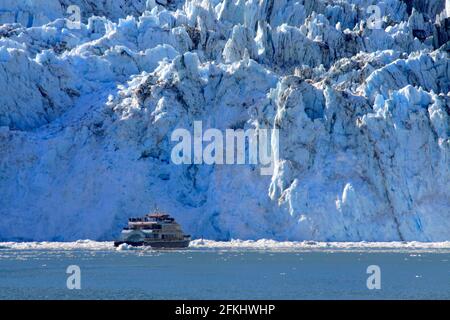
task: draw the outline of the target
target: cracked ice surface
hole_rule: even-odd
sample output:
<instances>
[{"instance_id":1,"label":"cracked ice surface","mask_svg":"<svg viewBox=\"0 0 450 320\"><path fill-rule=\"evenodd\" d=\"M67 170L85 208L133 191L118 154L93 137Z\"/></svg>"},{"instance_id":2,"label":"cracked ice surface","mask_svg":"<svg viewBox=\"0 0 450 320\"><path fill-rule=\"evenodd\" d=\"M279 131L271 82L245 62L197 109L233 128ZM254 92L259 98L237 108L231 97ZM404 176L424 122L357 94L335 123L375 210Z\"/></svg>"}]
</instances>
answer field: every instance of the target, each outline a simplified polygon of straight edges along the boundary
<instances>
[{"instance_id":1,"label":"cracked ice surface","mask_svg":"<svg viewBox=\"0 0 450 320\"><path fill-rule=\"evenodd\" d=\"M449 18L445 18L445 0L352 0L344 1L322 0L150 0L146 1L42 0L20 1L1 0L0 9L0 240L54 241L84 239L109 240L116 236L129 216L144 214L155 205L170 212L191 235L219 240L252 239L338 241L450 241L450 111ZM280 132L279 158L272 176L261 176L256 165L172 165L170 133L177 128L192 129L194 120L202 120L204 128L278 128ZM381 30L367 28L368 6L378 4L383 18ZM68 29L66 9L72 4L80 6L82 21L79 29Z\"/></svg>"}]
</instances>

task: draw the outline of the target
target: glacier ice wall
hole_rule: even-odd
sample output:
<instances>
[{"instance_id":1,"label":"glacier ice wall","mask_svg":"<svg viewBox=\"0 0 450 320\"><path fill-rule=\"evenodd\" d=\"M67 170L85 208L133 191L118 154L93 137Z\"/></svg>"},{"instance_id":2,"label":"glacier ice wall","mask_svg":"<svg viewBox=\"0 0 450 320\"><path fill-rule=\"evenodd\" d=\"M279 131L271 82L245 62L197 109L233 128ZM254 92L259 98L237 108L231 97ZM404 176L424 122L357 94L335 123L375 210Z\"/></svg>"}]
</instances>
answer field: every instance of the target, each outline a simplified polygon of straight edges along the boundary
<instances>
[{"instance_id":1,"label":"glacier ice wall","mask_svg":"<svg viewBox=\"0 0 450 320\"><path fill-rule=\"evenodd\" d=\"M450 240L450 75L449 54L450 20L446 15L444 0L350 0L346 1L324 0L105 0L33 0L25 1L1 0L0 5L0 240L36 240L113 239L129 216L143 214L155 206L172 213L192 236L224 240L233 238L254 239L343 241ZM280 133L279 159L272 176L262 176L257 165L174 165L170 160L172 131L177 128L192 128L194 120L202 120L205 127L222 129L277 128ZM70 5L77 5L81 12L79 28L70 27ZM380 28L369 28L372 4L380 11Z\"/></svg>"}]
</instances>

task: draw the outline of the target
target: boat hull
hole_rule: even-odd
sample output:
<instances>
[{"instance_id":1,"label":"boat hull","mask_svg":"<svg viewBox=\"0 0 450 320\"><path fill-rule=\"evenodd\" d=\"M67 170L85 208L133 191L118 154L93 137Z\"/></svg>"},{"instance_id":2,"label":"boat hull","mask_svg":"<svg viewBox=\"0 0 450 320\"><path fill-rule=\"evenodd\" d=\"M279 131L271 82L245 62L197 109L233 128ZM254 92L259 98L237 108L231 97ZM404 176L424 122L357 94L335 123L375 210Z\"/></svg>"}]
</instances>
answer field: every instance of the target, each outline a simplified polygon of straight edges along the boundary
<instances>
[{"instance_id":1,"label":"boat hull","mask_svg":"<svg viewBox=\"0 0 450 320\"><path fill-rule=\"evenodd\" d=\"M121 245L122 244L127 244L133 246L139 247L140 246L149 246L153 248L160 249L182 248L186 248L189 246L190 240L179 240L175 241L140 241L136 242L132 241L115 241L113 246L117 247Z\"/></svg>"}]
</instances>

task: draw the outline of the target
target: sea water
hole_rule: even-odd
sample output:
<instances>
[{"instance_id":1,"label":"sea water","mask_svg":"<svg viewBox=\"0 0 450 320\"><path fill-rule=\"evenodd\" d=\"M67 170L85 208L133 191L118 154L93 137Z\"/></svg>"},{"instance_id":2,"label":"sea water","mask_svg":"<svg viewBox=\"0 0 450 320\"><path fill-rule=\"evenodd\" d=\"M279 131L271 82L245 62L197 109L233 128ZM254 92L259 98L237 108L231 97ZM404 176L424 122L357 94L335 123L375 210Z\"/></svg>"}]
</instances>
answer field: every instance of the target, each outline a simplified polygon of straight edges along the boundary
<instances>
[{"instance_id":1,"label":"sea water","mask_svg":"<svg viewBox=\"0 0 450 320\"><path fill-rule=\"evenodd\" d=\"M450 244L387 243L383 244L360 243L348 244L254 242L236 241L227 243L196 241L186 250L157 251L147 248L134 249L125 246L117 250L111 242L78 241L74 243L0 243L0 299L450 299ZM379 289L369 289L367 282L372 275L368 270L368 266L379 266ZM79 267L79 289L70 289L68 279L73 276L71 272L67 273L69 265Z\"/></svg>"}]
</instances>

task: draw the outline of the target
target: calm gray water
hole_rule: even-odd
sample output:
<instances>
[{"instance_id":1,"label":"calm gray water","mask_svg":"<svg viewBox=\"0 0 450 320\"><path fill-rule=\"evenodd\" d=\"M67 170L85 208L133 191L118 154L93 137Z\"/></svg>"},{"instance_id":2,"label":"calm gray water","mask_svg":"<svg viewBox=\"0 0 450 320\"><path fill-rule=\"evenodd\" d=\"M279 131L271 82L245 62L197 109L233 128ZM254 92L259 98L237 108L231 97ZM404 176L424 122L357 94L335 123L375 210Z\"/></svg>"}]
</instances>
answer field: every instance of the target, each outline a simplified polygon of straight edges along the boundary
<instances>
[{"instance_id":1,"label":"calm gray water","mask_svg":"<svg viewBox=\"0 0 450 320\"><path fill-rule=\"evenodd\" d=\"M24 250L0 249L0 299L7 299L389 299L450 299L450 253L438 252L338 252L313 251L309 252L282 252L247 250L216 250L200 249L194 250L158 252L147 250L136 251L88 250ZM66 286L66 268L70 265L78 265L81 270L81 290L69 290ZM369 265L378 265L381 269L381 290L368 290L366 284L367 276L366 270Z\"/></svg>"}]
</instances>

